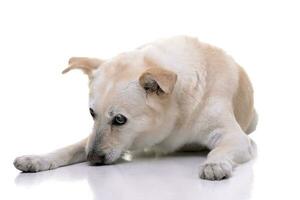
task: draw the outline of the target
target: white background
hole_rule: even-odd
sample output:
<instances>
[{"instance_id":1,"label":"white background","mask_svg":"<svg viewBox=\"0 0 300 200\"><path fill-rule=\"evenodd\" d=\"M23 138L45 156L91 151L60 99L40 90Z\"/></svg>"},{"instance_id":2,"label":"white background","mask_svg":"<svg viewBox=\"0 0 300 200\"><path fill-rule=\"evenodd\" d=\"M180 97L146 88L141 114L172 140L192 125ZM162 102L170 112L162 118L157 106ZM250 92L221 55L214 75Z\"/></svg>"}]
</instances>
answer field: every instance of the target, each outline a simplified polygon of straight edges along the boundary
<instances>
[{"instance_id":1,"label":"white background","mask_svg":"<svg viewBox=\"0 0 300 200\"><path fill-rule=\"evenodd\" d=\"M299 199L299 181L300 177L299 150L300 134L299 130L300 42L300 8L296 1L162 1L57 1L11 0L0 2L0 135L1 148L0 183L1 199L175 199ZM87 78L79 70L66 75L61 75L61 71L66 67L68 58L72 56L86 56L108 58L124 51L130 50L158 38L173 36L180 34L195 36L201 40L221 47L234 57L247 71L253 83L255 91L255 104L260 117L257 129L251 136L258 145L258 158L254 161L239 167L231 180L214 183L197 179L198 167L205 157L201 156L174 157L136 161L124 165L93 168L83 164L35 174L20 174L12 165L13 159L18 155L43 153L77 141L86 136L91 129L92 121L88 111L88 95Z\"/></svg>"}]
</instances>

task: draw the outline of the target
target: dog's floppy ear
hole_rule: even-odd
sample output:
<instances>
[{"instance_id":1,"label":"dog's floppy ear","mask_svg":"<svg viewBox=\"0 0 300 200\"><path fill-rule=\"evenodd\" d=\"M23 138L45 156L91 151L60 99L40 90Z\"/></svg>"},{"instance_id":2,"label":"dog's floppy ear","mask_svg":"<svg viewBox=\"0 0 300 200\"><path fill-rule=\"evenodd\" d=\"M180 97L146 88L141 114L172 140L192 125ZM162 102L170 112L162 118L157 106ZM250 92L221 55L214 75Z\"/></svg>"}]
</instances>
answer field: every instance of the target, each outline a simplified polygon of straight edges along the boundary
<instances>
[{"instance_id":1,"label":"dog's floppy ear","mask_svg":"<svg viewBox=\"0 0 300 200\"><path fill-rule=\"evenodd\" d=\"M69 59L69 65L67 68L63 70L63 74L68 72L71 70L76 69L80 69L86 74L90 77L92 73L92 71L98 68L103 62L102 60L94 58L82 57L73 57Z\"/></svg>"},{"instance_id":2,"label":"dog's floppy ear","mask_svg":"<svg viewBox=\"0 0 300 200\"><path fill-rule=\"evenodd\" d=\"M156 93L157 95L166 94L171 94L174 88L175 84L177 80L177 74L171 71L164 69L160 67L152 67L143 72L143 73L139 78L139 84L145 89L146 93Z\"/></svg>"}]
</instances>

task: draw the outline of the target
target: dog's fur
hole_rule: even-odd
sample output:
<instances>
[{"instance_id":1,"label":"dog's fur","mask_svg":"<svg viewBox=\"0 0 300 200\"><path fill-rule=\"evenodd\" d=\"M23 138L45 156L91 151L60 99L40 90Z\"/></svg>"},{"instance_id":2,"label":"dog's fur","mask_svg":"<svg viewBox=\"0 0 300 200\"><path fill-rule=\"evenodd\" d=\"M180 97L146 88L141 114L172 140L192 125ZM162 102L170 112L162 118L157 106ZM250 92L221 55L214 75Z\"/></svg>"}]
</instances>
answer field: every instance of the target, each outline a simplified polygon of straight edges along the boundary
<instances>
[{"instance_id":1,"label":"dog's fur","mask_svg":"<svg viewBox=\"0 0 300 200\"><path fill-rule=\"evenodd\" d=\"M62 72L65 73L73 69L81 69L89 76L90 100L90 108L94 110L95 114L93 130L89 137L78 143L45 155L35 156L24 156L16 158L14 164L20 171L33 172L47 170L88 160L92 162L107 164L113 163L118 160L124 151L140 151L146 149L151 149L157 152L169 153L182 149L187 149L191 146L205 147L211 150L206 161L200 168L200 177L205 179L216 180L222 179L230 176L235 166L251 159L255 153L255 145L247 135L255 129L257 118L253 105L253 92L251 84L244 70L228 55L223 50L201 42L194 38L182 36L178 36L168 39L160 40L143 46L133 51L121 54L109 60L101 60L92 58L78 57L69 59L69 67ZM110 122L116 114L122 114L128 119L126 124L117 127Z\"/></svg>"}]
</instances>

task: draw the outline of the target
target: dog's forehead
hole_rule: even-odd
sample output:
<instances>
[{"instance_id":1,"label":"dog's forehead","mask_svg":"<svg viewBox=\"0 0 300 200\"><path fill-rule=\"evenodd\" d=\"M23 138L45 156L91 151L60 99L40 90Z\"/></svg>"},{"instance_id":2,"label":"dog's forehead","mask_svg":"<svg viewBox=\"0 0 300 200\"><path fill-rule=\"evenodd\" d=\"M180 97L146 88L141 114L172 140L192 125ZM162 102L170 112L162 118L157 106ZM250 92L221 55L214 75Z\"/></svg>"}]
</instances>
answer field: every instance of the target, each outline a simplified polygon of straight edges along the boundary
<instances>
[{"instance_id":1,"label":"dog's forehead","mask_svg":"<svg viewBox=\"0 0 300 200\"><path fill-rule=\"evenodd\" d=\"M90 107L101 113L106 115L111 112L116 113L122 113L127 112L131 110L135 107L139 105L142 100L143 102L143 90L140 86L136 80L130 81L116 82L109 80L101 85L99 85L93 89L93 91L90 96Z\"/></svg>"},{"instance_id":2,"label":"dog's forehead","mask_svg":"<svg viewBox=\"0 0 300 200\"><path fill-rule=\"evenodd\" d=\"M124 104L129 100L134 102L141 97L139 93L141 89L138 83L138 79L140 75L144 69L143 63L141 59L137 57L122 55L113 60L105 63L100 69L95 72L94 77L90 84L90 107L100 109L99 107L102 107L101 110L105 110L110 106ZM131 58L132 60L128 59Z\"/></svg>"},{"instance_id":3,"label":"dog's forehead","mask_svg":"<svg viewBox=\"0 0 300 200\"><path fill-rule=\"evenodd\" d=\"M97 85L100 82L109 80L113 80L114 82L123 81L134 79L144 70L145 66L144 58L144 54L142 52L138 51L133 51L131 52L123 53L105 62L95 71L93 76L95 81L93 82Z\"/></svg>"}]
</instances>

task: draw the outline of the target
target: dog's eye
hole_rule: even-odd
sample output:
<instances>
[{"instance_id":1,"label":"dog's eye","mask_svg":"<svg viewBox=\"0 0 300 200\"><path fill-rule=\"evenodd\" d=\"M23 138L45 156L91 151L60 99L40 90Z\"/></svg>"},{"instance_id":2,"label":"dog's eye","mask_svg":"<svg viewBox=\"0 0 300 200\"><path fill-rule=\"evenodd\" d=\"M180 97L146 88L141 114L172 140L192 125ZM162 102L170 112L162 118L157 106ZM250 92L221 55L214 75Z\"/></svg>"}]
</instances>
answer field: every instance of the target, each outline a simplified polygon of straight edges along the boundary
<instances>
[{"instance_id":1,"label":"dog's eye","mask_svg":"<svg viewBox=\"0 0 300 200\"><path fill-rule=\"evenodd\" d=\"M90 113L93 118L97 117L96 116L96 115L93 109L91 108L89 108Z\"/></svg>"},{"instance_id":2,"label":"dog's eye","mask_svg":"<svg viewBox=\"0 0 300 200\"><path fill-rule=\"evenodd\" d=\"M112 125L114 125L118 126L123 125L127 122L127 118L124 116L120 114L118 114L113 118L112 123Z\"/></svg>"}]
</instances>

